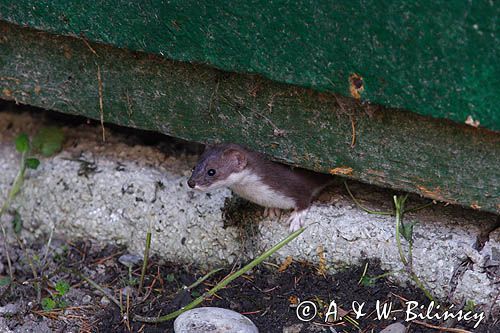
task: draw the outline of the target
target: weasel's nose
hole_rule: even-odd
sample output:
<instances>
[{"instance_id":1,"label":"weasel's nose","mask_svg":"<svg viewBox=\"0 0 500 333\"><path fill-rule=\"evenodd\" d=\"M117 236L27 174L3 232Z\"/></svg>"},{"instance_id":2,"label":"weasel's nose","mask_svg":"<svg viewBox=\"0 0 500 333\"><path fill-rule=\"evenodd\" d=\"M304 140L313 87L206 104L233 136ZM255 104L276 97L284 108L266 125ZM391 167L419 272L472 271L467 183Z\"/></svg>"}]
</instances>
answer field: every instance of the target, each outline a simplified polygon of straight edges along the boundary
<instances>
[{"instance_id":1,"label":"weasel's nose","mask_svg":"<svg viewBox=\"0 0 500 333\"><path fill-rule=\"evenodd\" d=\"M194 188L195 186L195 181L191 179L189 179L187 183L190 188Z\"/></svg>"}]
</instances>

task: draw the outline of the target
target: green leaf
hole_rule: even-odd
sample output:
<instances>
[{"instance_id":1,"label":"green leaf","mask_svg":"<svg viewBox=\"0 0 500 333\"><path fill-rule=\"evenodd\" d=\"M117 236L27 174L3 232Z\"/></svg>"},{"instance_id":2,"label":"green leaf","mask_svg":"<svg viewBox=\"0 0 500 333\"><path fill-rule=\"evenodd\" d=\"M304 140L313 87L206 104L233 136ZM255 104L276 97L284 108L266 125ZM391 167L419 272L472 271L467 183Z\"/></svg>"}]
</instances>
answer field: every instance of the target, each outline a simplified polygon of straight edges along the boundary
<instances>
[{"instance_id":1,"label":"green leaf","mask_svg":"<svg viewBox=\"0 0 500 333\"><path fill-rule=\"evenodd\" d=\"M34 158L29 158L27 159L26 160L26 166L31 169L37 169L40 164L40 161L38 159Z\"/></svg>"},{"instance_id":2,"label":"green leaf","mask_svg":"<svg viewBox=\"0 0 500 333\"><path fill-rule=\"evenodd\" d=\"M20 214L16 211L14 215L14 220L13 218L12 223L13 231L18 235L20 234L22 230L23 222L21 217Z\"/></svg>"},{"instance_id":3,"label":"green leaf","mask_svg":"<svg viewBox=\"0 0 500 333\"><path fill-rule=\"evenodd\" d=\"M378 277L364 276L363 276L360 282L361 285L365 287L373 287L376 283L378 279L376 278Z\"/></svg>"},{"instance_id":4,"label":"green leaf","mask_svg":"<svg viewBox=\"0 0 500 333\"><path fill-rule=\"evenodd\" d=\"M61 297L63 296L69 291L70 287L70 286L66 281L62 280L63 281L58 281L55 286L56 291L58 292Z\"/></svg>"},{"instance_id":5,"label":"green leaf","mask_svg":"<svg viewBox=\"0 0 500 333\"><path fill-rule=\"evenodd\" d=\"M11 282L11 280L9 276L4 276L6 277L1 277L0 280L0 287L3 287L9 285Z\"/></svg>"},{"instance_id":6,"label":"green leaf","mask_svg":"<svg viewBox=\"0 0 500 333\"><path fill-rule=\"evenodd\" d=\"M26 133L22 133L18 135L15 140L15 146L17 151L21 153L24 153L28 151L29 149L29 139L27 134Z\"/></svg>"},{"instance_id":7,"label":"green leaf","mask_svg":"<svg viewBox=\"0 0 500 333\"><path fill-rule=\"evenodd\" d=\"M464 307L464 311L467 312L474 312L476 307L476 305L474 301L472 300L467 300L465 305Z\"/></svg>"},{"instance_id":8,"label":"green leaf","mask_svg":"<svg viewBox=\"0 0 500 333\"><path fill-rule=\"evenodd\" d=\"M38 151L44 156L48 157L56 153L61 150L64 139L64 135L63 131L59 128L55 127L45 127L40 129L33 139L33 147Z\"/></svg>"},{"instance_id":9,"label":"green leaf","mask_svg":"<svg viewBox=\"0 0 500 333\"><path fill-rule=\"evenodd\" d=\"M172 282L173 282L175 278L174 274L170 274L172 273L168 274L167 274L166 278L167 282L171 283Z\"/></svg>"},{"instance_id":10,"label":"green leaf","mask_svg":"<svg viewBox=\"0 0 500 333\"><path fill-rule=\"evenodd\" d=\"M415 222L411 222L409 223L401 223L401 233L404 238L410 243L412 243L413 239L413 231L414 227L416 224Z\"/></svg>"},{"instance_id":11,"label":"green leaf","mask_svg":"<svg viewBox=\"0 0 500 333\"><path fill-rule=\"evenodd\" d=\"M43 310L46 311L50 311L56 308L56 303L53 299L48 297L44 297L42 300L41 305Z\"/></svg>"}]
</instances>

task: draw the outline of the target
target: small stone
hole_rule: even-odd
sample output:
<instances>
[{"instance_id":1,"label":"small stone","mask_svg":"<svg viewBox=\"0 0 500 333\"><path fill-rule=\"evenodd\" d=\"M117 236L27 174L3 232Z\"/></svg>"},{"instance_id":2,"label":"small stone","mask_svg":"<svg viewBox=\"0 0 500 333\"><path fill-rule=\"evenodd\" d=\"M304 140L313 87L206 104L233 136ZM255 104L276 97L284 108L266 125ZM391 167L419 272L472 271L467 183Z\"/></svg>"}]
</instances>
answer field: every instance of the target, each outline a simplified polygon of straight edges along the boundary
<instances>
[{"instance_id":1,"label":"small stone","mask_svg":"<svg viewBox=\"0 0 500 333\"><path fill-rule=\"evenodd\" d=\"M229 333L233 332L238 333L258 333L258 330L251 320L244 316L234 311L222 308L212 307L203 307L186 311L177 318L174 323L174 333Z\"/></svg>"},{"instance_id":2,"label":"small stone","mask_svg":"<svg viewBox=\"0 0 500 333\"><path fill-rule=\"evenodd\" d=\"M128 297L126 296L132 297L134 293L134 289L132 288L133 287L127 286L121 289L121 293L123 297Z\"/></svg>"},{"instance_id":3,"label":"small stone","mask_svg":"<svg viewBox=\"0 0 500 333\"><path fill-rule=\"evenodd\" d=\"M82 302L83 304L87 304L91 302L92 301L92 297L89 295L85 295L84 297L83 295Z\"/></svg>"},{"instance_id":4,"label":"small stone","mask_svg":"<svg viewBox=\"0 0 500 333\"><path fill-rule=\"evenodd\" d=\"M23 326L16 328L16 332L45 332L53 332L51 328L48 325L47 321L44 321L38 322L35 320L30 320L24 322Z\"/></svg>"},{"instance_id":5,"label":"small stone","mask_svg":"<svg viewBox=\"0 0 500 333\"><path fill-rule=\"evenodd\" d=\"M393 323L384 328L380 333L405 333L406 331L406 326L400 323Z\"/></svg>"},{"instance_id":6,"label":"small stone","mask_svg":"<svg viewBox=\"0 0 500 333\"><path fill-rule=\"evenodd\" d=\"M295 324L290 326L284 327L283 328L283 333L300 333L304 325L305 324Z\"/></svg>"},{"instance_id":7,"label":"small stone","mask_svg":"<svg viewBox=\"0 0 500 333\"><path fill-rule=\"evenodd\" d=\"M19 307L15 304L10 303L6 305L1 307L0 308L0 315L5 316L11 316L17 314L19 311Z\"/></svg>"},{"instance_id":8,"label":"small stone","mask_svg":"<svg viewBox=\"0 0 500 333\"><path fill-rule=\"evenodd\" d=\"M100 304L105 307L105 306L109 305L110 301L106 296L103 296L100 301Z\"/></svg>"},{"instance_id":9,"label":"small stone","mask_svg":"<svg viewBox=\"0 0 500 333\"><path fill-rule=\"evenodd\" d=\"M9 329L9 328L4 318L0 317L0 332L5 333L13 333L13 331Z\"/></svg>"},{"instance_id":10,"label":"small stone","mask_svg":"<svg viewBox=\"0 0 500 333\"><path fill-rule=\"evenodd\" d=\"M141 256L132 254L124 254L118 258L118 261L122 264L127 267L132 267L135 265L139 264L143 259Z\"/></svg>"}]
</instances>

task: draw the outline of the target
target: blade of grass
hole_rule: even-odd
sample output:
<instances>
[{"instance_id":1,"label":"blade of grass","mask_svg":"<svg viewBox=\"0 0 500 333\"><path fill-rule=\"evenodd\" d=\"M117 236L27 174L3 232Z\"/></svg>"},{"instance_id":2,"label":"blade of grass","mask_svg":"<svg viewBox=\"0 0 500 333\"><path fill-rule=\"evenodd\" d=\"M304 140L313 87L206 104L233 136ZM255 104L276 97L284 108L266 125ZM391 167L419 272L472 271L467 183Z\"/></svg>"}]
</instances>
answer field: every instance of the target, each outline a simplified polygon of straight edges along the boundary
<instances>
[{"instance_id":1,"label":"blade of grass","mask_svg":"<svg viewBox=\"0 0 500 333\"><path fill-rule=\"evenodd\" d=\"M146 272L148 263L150 249L151 243L151 225L150 225L147 232L146 237L146 241L143 260L143 264L142 266L140 278L139 289L138 288L139 293L142 293L144 282Z\"/></svg>"},{"instance_id":2,"label":"blade of grass","mask_svg":"<svg viewBox=\"0 0 500 333\"><path fill-rule=\"evenodd\" d=\"M427 298L432 301L435 301L434 297L431 294L425 287L422 282L414 272L409 262L406 258L403 252L401 241L400 231L400 227L402 222L404 211L404 204L406 200L407 196L404 196L399 198L395 195L393 198L394 200L396 215L396 240L399 254L402 262L405 267L411 278L415 283L419 289L421 289ZM412 254L411 244L410 244L409 253L410 257ZM412 259L408 259L411 261Z\"/></svg>"},{"instance_id":3,"label":"blade of grass","mask_svg":"<svg viewBox=\"0 0 500 333\"><path fill-rule=\"evenodd\" d=\"M358 286L359 285L365 276L367 272L368 267L368 263L366 263L364 267L364 269L362 274L358 282Z\"/></svg>"},{"instance_id":4,"label":"blade of grass","mask_svg":"<svg viewBox=\"0 0 500 333\"><path fill-rule=\"evenodd\" d=\"M395 213L391 212L375 211L369 209L364 206L354 197L349 188L347 184L347 182L344 182L345 187L347 191L351 198L358 207L364 211L370 214L383 215L392 215Z\"/></svg>"},{"instance_id":5,"label":"blade of grass","mask_svg":"<svg viewBox=\"0 0 500 333\"><path fill-rule=\"evenodd\" d=\"M291 234L286 238L259 256L239 270L230 275L204 294L197 298L186 306L181 308L178 310L163 316L157 317L147 317L136 315L133 318L134 321L138 321L152 323L158 323L170 320L175 318L186 311L194 308L203 302L207 298L226 286L231 282L248 271L261 263L270 256L301 234L306 228L301 228Z\"/></svg>"},{"instance_id":6,"label":"blade of grass","mask_svg":"<svg viewBox=\"0 0 500 333\"><path fill-rule=\"evenodd\" d=\"M37 302L40 303L42 298L41 297L41 289L38 274L34 263L33 262L32 258L29 254L18 235L15 235L17 241L19 246L23 251L27 260L29 266L32 272L35 281L34 283L34 287L36 291L37 295Z\"/></svg>"},{"instance_id":7,"label":"blade of grass","mask_svg":"<svg viewBox=\"0 0 500 333\"><path fill-rule=\"evenodd\" d=\"M209 272L192 284L184 288L185 289L190 290L196 287L207 279L214 274L222 270L222 268L217 268L219 269L215 269Z\"/></svg>"},{"instance_id":8,"label":"blade of grass","mask_svg":"<svg viewBox=\"0 0 500 333\"><path fill-rule=\"evenodd\" d=\"M404 203L406 199L405 197L399 199L396 195L393 197L395 206L396 214L396 241L400 259L404 266L406 267L408 266L408 262L403 252L401 241L400 227L401 227L402 214Z\"/></svg>"},{"instance_id":9,"label":"blade of grass","mask_svg":"<svg viewBox=\"0 0 500 333\"><path fill-rule=\"evenodd\" d=\"M404 213L414 212L425 208L434 204L432 201L429 203L425 204L415 207L405 210Z\"/></svg>"},{"instance_id":10,"label":"blade of grass","mask_svg":"<svg viewBox=\"0 0 500 333\"><path fill-rule=\"evenodd\" d=\"M93 287L102 293L110 300L118 306L121 312L123 312L123 308L121 303L113 296L105 290L98 284L89 278L87 277L75 270L72 270L71 272L87 282L88 283Z\"/></svg>"},{"instance_id":11,"label":"blade of grass","mask_svg":"<svg viewBox=\"0 0 500 333\"><path fill-rule=\"evenodd\" d=\"M7 210L16 194L18 193L22 185L24 180L24 176L26 168L26 157L27 153L25 150L21 155L20 168L16 176L12 186L4 203L0 209L0 221L2 216L5 211ZM12 281L14 281L14 277L13 273L12 264L7 245L7 236L6 231L4 225L0 222L0 229L1 227L2 234L4 241L4 246L6 254L8 265L9 271L9 275Z\"/></svg>"}]
</instances>

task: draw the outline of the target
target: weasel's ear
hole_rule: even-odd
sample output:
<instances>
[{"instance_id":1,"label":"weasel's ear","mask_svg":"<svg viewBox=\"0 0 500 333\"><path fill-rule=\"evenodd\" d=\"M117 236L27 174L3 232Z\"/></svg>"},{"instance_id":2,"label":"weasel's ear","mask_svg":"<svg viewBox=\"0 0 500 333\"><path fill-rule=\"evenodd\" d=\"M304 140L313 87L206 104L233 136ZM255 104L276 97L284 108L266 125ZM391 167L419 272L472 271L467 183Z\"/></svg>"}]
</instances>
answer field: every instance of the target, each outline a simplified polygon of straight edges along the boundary
<instances>
[{"instance_id":1,"label":"weasel's ear","mask_svg":"<svg viewBox=\"0 0 500 333\"><path fill-rule=\"evenodd\" d=\"M244 169L246 167L247 163L247 158L245 153L237 149L232 148L228 148L230 149L225 150L223 154L224 158L228 161L228 163L234 166L236 170L240 171Z\"/></svg>"}]
</instances>

